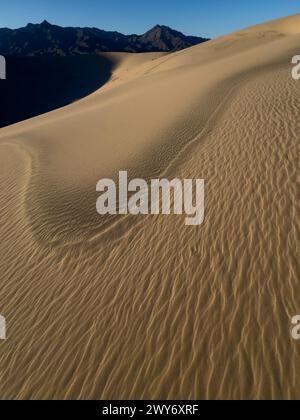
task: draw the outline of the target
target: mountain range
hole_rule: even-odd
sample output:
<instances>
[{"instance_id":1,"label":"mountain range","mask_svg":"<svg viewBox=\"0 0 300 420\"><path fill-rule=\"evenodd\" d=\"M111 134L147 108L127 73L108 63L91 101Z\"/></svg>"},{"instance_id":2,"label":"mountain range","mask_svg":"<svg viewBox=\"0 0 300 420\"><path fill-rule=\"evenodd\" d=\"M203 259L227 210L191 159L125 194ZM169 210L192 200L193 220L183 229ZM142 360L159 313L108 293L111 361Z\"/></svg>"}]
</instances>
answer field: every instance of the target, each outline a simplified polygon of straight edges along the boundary
<instances>
[{"instance_id":1,"label":"mountain range","mask_svg":"<svg viewBox=\"0 0 300 420\"><path fill-rule=\"evenodd\" d=\"M0 54L12 56L38 56L42 55L55 56L62 56L88 54L96 54L102 52L131 52L135 53L148 52L161 52L178 51L199 44L209 39L193 36L187 36L182 33L170 28L166 26L157 25L143 35L125 35L118 32L110 32L95 28L62 27L50 24L46 20L39 24L34 24L30 23L25 27L17 29L4 28L0 29Z\"/></svg>"}]
</instances>

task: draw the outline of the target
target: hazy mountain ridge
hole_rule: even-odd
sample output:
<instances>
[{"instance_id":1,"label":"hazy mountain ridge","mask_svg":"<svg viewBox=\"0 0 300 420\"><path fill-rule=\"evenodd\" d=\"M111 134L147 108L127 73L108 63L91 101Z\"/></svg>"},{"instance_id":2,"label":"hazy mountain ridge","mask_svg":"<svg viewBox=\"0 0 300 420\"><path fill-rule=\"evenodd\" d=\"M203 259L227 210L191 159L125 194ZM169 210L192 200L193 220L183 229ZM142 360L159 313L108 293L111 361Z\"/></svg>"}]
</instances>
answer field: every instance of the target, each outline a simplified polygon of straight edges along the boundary
<instances>
[{"instance_id":1,"label":"hazy mountain ridge","mask_svg":"<svg viewBox=\"0 0 300 420\"><path fill-rule=\"evenodd\" d=\"M96 28L61 27L45 21L40 24L29 24L25 27L17 29L12 29L4 28L0 29L0 53L4 55L19 56L29 56L50 55L59 56L89 54L96 54L99 52L158 52L176 51L190 47L208 40L200 37L187 36L166 26L157 25L149 31L142 35L125 35L118 32L112 32L106 31Z\"/></svg>"}]
</instances>

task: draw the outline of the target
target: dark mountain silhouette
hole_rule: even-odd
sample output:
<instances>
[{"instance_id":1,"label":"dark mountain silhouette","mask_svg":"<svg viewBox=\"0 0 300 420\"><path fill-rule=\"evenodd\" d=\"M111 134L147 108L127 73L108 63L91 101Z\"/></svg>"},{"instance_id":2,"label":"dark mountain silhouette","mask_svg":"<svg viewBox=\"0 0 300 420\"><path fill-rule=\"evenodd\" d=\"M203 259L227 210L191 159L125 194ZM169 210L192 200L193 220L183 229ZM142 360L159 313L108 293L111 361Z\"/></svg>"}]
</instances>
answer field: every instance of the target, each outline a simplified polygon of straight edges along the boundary
<instances>
[{"instance_id":1,"label":"dark mountain silhouette","mask_svg":"<svg viewBox=\"0 0 300 420\"><path fill-rule=\"evenodd\" d=\"M207 39L191 36L187 36L166 26L157 25L149 31L143 35L139 36L133 36L129 37L131 43L142 46L142 49L149 50L149 46L152 51L176 51L184 49L203 42L207 41Z\"/></svg>"},{"instance_id":2,"label":"dark mountain silhouette","mask_svg":"<svg viewBox=\"0 0 300 420\"><path fill-rule=\"evenodd\" d=\"M62 56L88 54L96 54L100 52L160 52L177 51L207 41L207 39L198 37L187 36L166 26L162 26L158 25L149 31L142 35L126 35L116 32L110 32L94 28L61 27L45 21L40 24L29 24L25 27L17 29L10 29L6 28L0 29L0 54L10 56Z\"/></svg>"}]
</instances>

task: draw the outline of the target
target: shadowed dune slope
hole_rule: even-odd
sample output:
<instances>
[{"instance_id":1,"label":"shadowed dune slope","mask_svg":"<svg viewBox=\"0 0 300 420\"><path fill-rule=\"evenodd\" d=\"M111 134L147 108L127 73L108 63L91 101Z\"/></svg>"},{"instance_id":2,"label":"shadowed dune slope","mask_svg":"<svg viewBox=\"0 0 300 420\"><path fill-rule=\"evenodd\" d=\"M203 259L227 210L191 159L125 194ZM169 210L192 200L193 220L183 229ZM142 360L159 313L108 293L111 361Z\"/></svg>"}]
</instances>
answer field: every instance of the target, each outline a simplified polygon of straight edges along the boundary
<instances>
[{"instance_id":1,"label":"shadowed dune slope","mask_svg":"<svg viewBox=\"0 0 300 420\"><path fill-rule=\"evenodd\" d=\"M1 81L0 86L1 103L0 106L0 126L3 127L48 112L54 109L62 107L86 96L99 88L110 79L113 66L113 62L104 56L85 56L81 57L7 57L7 80Z\"/></svg>"},{"instance_id":2,"label":"shadowed dune slope","mask_svg":"<svg viewBox=\"0 0 300 420\"><path fill-rule=\"evenodd\" d=\"M87 55L72 57L6 57L8 79L0 82L0 94L1 98L0 109L0 127L4 127L51 111L68 105L85 97L97 90L107 83L122 62L136 62L135 56L130 54L104 53L92 56ZM141 54L140 61L146 61L165 54L159 53Z\"/></svg>"},{"instance_id":3,"label":"shadowed dune slope","mask_svg":"<svg viewBox=\"0 0 300 420\"><path fill-rule=\"evenodd\" d=\"M151 399L300 399L300 346L290 337L291 317L300 312L299 263L299 131L300 84L291 78L291 57L300 51L300 14L232 34L178 53L162 56L119 56L119 62L107 84L93 94L69 106L0 130L0 292L1 312L8 322L8 340L0 343L0 398ZM137 177L204 178L206 183L206 220L201 227L186 227L182 216L152 216L101 218L95 212L97 179L116 176L124 168Z\"/></svg>"}]
</instances>

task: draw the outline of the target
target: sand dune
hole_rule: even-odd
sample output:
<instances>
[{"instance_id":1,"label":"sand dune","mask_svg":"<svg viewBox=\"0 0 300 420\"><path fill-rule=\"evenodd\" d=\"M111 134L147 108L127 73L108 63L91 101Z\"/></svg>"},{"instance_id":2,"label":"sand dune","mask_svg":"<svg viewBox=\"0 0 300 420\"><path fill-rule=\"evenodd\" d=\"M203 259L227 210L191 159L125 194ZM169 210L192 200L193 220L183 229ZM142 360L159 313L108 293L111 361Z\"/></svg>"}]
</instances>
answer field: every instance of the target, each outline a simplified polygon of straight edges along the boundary
<instances>
[{"instance_id":1,"label":"sand dune","mask_svg":"<svg viewBox=\"0 0 300 420\"><path fill-rule=\"evenodd\" d=\"M117 399L165 399L298 399L300 394L300 346L290 338L290 319L300 311L299 264L299 123L300 84L291 78L291 56L299 54L300 32L300 14L244 30L174 54L164 55L114 55L115 64L109 82L93 94L71 105L3 129L0 133L0 235L0 311L7 319L9 340L0 343L0 398ZM204 178L206 182L206 221L200 228L185 227L181 216L167 217L160 216L101 218L95 211L97 181L104 177L116 177L120 169L139 177L165 176L184 178Z\"/></svg>"},{"instance_id":2,"label":"sand dune","mask_svg":"<svg viewBox=\"0 0 300 420\"><path fill-rule=\"evenodd\" d=\"M103 53L96 56L56 57L7 57L7 70L9 77L6 81L0 84L0 94L1 98L0 109L0 127L4 127L42 114L75 102L104 86L109 81L114 81L118 76L119 72L126 73L132 67L138 68L140 63L145 63L165 54L160 53L142 54L123 54Z\"/></svg>"}]
</instances>

